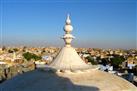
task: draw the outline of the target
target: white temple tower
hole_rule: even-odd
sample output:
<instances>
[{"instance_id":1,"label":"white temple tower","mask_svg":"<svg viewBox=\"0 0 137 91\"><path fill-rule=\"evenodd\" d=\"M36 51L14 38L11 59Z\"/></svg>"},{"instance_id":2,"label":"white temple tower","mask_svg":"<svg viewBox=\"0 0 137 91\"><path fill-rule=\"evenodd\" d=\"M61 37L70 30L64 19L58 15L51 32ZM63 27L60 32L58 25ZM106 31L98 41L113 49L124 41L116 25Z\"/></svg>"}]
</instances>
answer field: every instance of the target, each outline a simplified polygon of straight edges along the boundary
<instances>
[{"instance_id":1,"label":"white temple tower","mask_svg":"<svg viewBox=\"0 0 137 91\"><path fill-rule=\"evenodd\" d=\"M74 37L71 33L73 29L73 27L72 27L70 18L69 13L66 20L66 23L64 27L65 34L64 35L62 38L64 39L65 43L65 45L61 50L57 56L50 65L50 67L51 67L58 70L80 70L87 69L91 67L91 65L86 64L80 57L77 53L73 47L71 47L71 42Z\"/></svg>"}]
</instances>

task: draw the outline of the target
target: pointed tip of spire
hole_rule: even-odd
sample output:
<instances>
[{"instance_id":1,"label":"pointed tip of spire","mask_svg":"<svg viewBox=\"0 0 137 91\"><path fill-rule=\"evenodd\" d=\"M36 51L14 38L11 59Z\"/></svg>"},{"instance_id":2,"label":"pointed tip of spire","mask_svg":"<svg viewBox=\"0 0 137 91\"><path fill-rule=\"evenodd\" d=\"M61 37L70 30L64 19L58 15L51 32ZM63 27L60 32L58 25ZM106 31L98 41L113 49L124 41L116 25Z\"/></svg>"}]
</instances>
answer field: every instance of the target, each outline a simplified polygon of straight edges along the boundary
<instances>
[{"instance_id":1,"label":"pointed tip of spire","mask_svg":"<svg viewBox=\"0 0 137 91\"><path fill-rule=\"evenodd\" d=\"M68 12L67 16L67 20L69 18L70 20L70 14Z\"/></svg>"},{"instance_id":2,"label":"pointed tip of spire","mask_svg":"<svg viewBox=\"0 0 137 91\"><path fill-rule=\"evenodd\" d=\"M70 16L69 12L67 15L66 24L71 24Z\"/></svg>"}]
</instances>

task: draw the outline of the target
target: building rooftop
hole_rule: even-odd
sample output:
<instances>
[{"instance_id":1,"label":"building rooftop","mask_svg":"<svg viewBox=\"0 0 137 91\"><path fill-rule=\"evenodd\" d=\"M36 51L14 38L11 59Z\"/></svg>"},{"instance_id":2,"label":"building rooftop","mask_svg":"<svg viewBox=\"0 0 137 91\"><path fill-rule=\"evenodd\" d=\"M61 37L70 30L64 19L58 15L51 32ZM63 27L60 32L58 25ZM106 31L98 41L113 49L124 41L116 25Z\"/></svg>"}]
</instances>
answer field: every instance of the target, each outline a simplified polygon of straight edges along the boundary
<instances>
[{"instance_id":1,"label":"building rooftop","mask_svg":"<svg viewBox=\"0 0 137 91\"><path fill-rule=\"evenodd\" d=\"M69 73L61 73L63 72L56 73L52 71L47 71L38 69L36 70L22 74L12 78L13 79L8 80L1 84L0 83L0 87L1 91L137 91L137 88L133 85L127 81L121 78L114 75L103 72L96 70L87 71L83 72Z\"/></svg>"}]
</instances>

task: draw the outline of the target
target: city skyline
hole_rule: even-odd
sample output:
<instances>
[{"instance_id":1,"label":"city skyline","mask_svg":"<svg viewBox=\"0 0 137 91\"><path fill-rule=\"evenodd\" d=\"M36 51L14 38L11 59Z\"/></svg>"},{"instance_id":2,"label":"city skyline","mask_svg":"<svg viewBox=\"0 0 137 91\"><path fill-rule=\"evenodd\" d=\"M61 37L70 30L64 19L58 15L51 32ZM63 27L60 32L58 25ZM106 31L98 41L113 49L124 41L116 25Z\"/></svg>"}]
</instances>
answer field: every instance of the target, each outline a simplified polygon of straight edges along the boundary
<instances>
[{"instance_id":1,"label":"city skyline","mask_svg":"<svg viewBox=\"0 0 137 91\"><path fill-rule=\"evenodd\" d=\"M0 8L1 12L0 17L1 15L1 39L0 44L2 45L17 46L22 46L20 45L27 46L62 46L64 45L63 40L60 39L61 36L63 36L63 28L66 16L69 12L71 17L73 28L74 26L74 30L72 33L76 38L75 40L74 38L72 45L74 45L74 47L81 47L102 48L136 48L137 43L136 42L136 10L137 6L135 0L129 0L131 1L125 0L126 1L120 0L102 0L104 1L98 0L89 1L87 0L84 1L80 0L76 1L70 0L71 1L60 0L56 0L52 1L48 0L44 1L45 0L18 0L20 1L15 0L9 1L11 0L1 0L1 6Z\"/></svg>"}]
</instances>

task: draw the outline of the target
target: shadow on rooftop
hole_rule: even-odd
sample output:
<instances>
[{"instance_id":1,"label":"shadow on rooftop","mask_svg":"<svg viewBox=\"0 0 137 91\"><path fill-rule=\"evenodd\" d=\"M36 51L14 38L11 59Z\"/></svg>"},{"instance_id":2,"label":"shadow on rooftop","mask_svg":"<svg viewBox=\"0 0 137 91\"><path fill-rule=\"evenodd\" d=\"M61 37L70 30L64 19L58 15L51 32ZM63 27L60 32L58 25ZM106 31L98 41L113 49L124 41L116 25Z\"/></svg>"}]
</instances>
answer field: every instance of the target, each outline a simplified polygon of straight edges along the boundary
<instances>
[{"instance_id":1,"label":"shadow on rooftop","mask_svg":"<svg viewBox=\"0 0 137 91\"><path fill-rule=\"evenodd\" d=\"M0 91L99 91L99 88L92 86L82 86L73 84L68 78L61 77L56 74L55 72L51 71L46 71L39 69L29 72L25 73L21 75L16 76L11 79L4 82L5 83L0 84Z\"/></svg>"}]
</instances>

